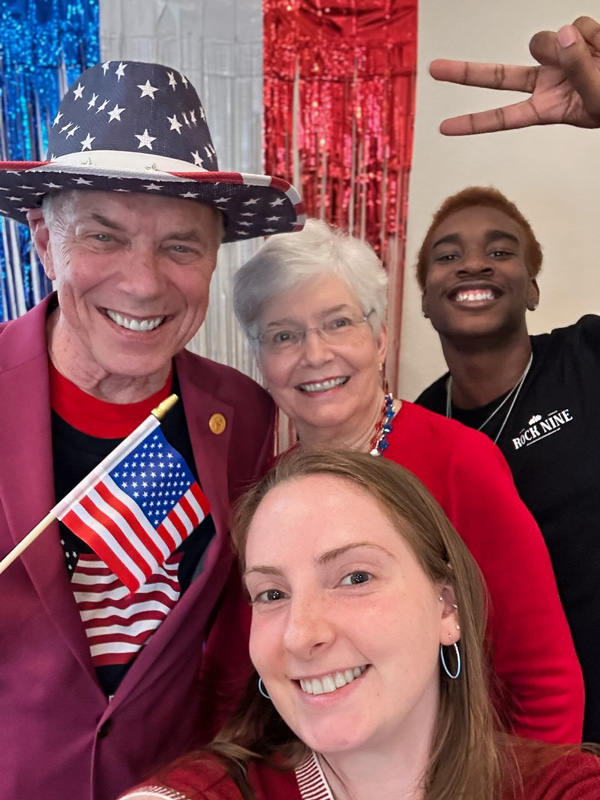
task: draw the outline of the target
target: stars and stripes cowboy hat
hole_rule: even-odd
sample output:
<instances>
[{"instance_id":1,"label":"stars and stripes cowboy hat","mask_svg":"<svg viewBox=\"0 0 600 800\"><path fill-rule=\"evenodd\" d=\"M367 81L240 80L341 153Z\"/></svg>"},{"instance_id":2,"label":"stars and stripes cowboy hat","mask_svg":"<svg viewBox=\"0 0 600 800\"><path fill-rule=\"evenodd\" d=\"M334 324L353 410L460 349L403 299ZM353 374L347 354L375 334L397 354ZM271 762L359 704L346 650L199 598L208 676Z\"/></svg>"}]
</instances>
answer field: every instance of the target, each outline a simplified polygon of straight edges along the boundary
<instances>
[{"instance_id":1,"label":"stars and stripes cowboy hat","mask_svg":"<svg viewBox=\"0 0 600 800\"><path fill-rule=\"evenodd\" d=\"M111 61L88 68L66 93L49 132L47 162L0 162L0 213L26 224L26 211L40 205L44 195L52 191L73 189L151 193L193 200L218 208L223 213L226 242L301 229L305 218L302 203L294 187L282 179L261 175L220 172L204 111L195 89L182 74L163 65L128 61Z\"/></svg>"}]
</instances>

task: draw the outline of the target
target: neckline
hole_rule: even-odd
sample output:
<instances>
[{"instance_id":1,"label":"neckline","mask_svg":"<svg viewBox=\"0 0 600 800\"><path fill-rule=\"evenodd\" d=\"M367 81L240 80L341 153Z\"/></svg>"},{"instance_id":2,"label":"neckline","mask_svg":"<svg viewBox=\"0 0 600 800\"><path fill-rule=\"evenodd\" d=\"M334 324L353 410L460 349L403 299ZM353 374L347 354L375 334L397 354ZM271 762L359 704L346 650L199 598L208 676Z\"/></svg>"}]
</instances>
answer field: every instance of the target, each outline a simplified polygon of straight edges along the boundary
<instances>
[{"instance_id":1,"label":"neckline","mask_svg":"<svg viewBox=\"0 0 600 800\"><path fill-rule=\"evenodd\" d=\"M311 751L295 770L295 775L302 800L335 800L332 792L320 763L316 751Z\"/></svg>"},{"instance_id":2,"label":"neckline","mask_svg":"<svg viewBox=\"0 0 600 800\"><path fill-rule=\"evenodd\" d=\"M126 404L111 403L97 398L87 393L59 372L49 359L50 392L51 408L66 422L78 431L94 437L111 439L124 438L143 422L155 407L171 393L173 374L172 369L164 386L156 393L142 401Z\"/></svg>"},{"instance_id":3,"label":"neckline","mask_svg":"<svg viewBox=\"0 0 600 800\"><path fill-rule=\"evenodd\" d=\"M496 416L503 407L508 404L508 409L502 421L499 429L493 440L496 445L507 423L531 368L533 361L533 350L532 350L526 366L521 376L515 385L504 395L500 396L498 404L477 428L478 432L483 432L483 430ZM446 383L446 404L445 415L448 419L452 419L452 401L451 397L452 389L452 375L450 374ZM492 404L497 401L491 401Z\"/></svg>"}]
</instances>

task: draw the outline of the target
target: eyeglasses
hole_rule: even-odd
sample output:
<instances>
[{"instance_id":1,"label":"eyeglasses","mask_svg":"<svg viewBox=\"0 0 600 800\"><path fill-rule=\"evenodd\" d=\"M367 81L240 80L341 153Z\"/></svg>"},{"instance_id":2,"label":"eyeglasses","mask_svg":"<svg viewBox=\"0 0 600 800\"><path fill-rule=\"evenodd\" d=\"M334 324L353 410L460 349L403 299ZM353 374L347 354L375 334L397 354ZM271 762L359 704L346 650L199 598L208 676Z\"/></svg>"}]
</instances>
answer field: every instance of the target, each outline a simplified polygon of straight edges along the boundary
<instances>
[{"instance_id":1,"label":"eyeglasses","mask_svg":"<svg viewBox=\"0 0 600 800\"><path fill-rule=\"evenodd\" d=\"M298 350L304 343L309 332L313 331L317 333L324 342L331 344L343 344L352 341L361 327L368 323L368 318L373 313L373 309L366 316L356 317L349 315L337 315L324 320L320 326L311 327L291 326L270 329L256 337L261 347L271 353L277 353Z\"/></svg>"}]
</instances>

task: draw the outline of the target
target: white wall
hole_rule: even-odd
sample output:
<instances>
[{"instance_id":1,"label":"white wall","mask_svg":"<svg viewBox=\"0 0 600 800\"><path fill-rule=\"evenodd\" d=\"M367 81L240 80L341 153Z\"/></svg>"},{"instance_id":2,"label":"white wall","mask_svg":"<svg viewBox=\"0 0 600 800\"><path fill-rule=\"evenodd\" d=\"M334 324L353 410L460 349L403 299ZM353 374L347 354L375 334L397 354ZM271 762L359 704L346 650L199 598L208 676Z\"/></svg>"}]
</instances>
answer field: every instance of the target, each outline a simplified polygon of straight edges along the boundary
<instances>
[{"instance_id":1,"label":"white wall","mask_svg":"<svg viewBox=\"0 0 600 800\"><path fill-rule=\"evenodd\" d=\"M531 34L544 29L554 30L584 14L600 19L600 2L594 0L424 0L420 4L417 97L414 156L410 188L407 257L400 366L400 395L410 400L445 370L437 335L420 313L420 297L414 275L415 257L433 214L444 198L470 184L494 185L514 201L529 220L544 249L544 266L540 277L541 301L538 310L529 316L530 332L537 333L572 322L585 312L600 312L600 131L586 131L563 126L530 129L468 137L442 137L437 128L443 118L516 101L526 95L438 83L428 76L428 65L435 57L520 64L534 64L527 47Z\"/></svg>"}]
</instances>

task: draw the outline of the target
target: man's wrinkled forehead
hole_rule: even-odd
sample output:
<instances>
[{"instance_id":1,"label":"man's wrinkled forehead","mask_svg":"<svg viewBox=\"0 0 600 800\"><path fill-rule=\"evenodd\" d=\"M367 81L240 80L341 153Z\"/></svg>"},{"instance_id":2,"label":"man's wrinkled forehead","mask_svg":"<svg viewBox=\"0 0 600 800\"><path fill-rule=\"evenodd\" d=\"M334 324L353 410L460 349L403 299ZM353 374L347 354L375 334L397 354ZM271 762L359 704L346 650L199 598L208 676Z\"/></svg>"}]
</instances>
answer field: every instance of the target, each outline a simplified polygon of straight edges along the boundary
<instances>
[{"instance_id":1,"label":"man's wrinkled forehead","mask_svg":"<svg viewBox=\"0 0 600 800\"><path fill-rule=\"evenodd\" d=\"M131 192L80 190L55 191L43 198L42 206L47 225L58 221L63 225L76 225L92 222L115 231L127 232L128 226L128 213L132 217L138 212L148 218L155 218L163 229L167 229L169 220L173 220L171 238L183 240L201 240L207 235L211 238L215 236L217 246L222 241L224 229L222 213L213 206L190 200Z\"/></svg>"}]
</instances>

